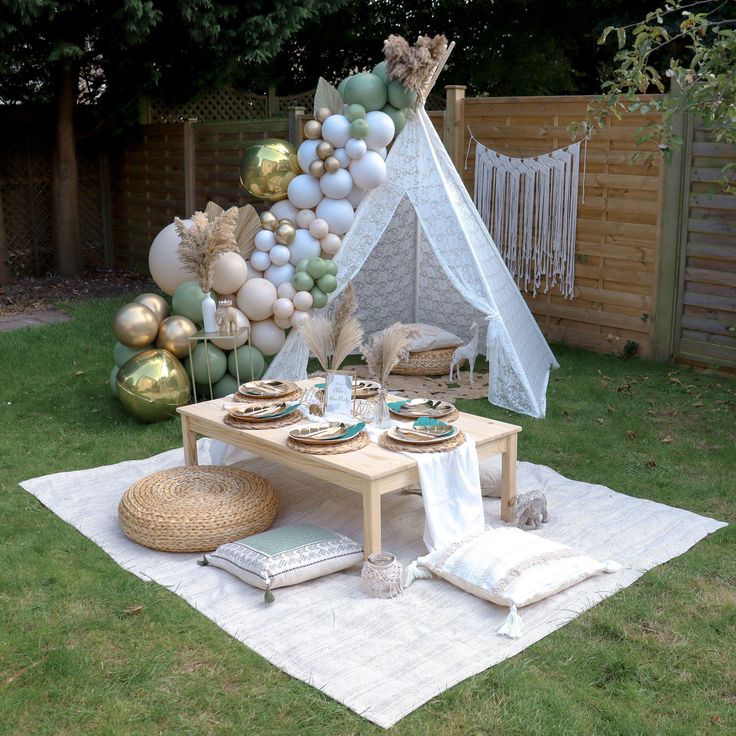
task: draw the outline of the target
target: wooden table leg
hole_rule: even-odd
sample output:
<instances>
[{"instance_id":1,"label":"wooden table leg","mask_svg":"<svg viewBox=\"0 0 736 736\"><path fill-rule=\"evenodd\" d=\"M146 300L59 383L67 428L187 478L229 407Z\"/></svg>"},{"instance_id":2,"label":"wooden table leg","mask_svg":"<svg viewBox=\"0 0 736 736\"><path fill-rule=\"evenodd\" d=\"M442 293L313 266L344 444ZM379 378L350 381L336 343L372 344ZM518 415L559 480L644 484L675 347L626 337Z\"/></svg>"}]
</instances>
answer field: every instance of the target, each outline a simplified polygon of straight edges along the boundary
<instances>
[{"instance_id":1,"label":"wooden table leg","mask_svg":"<svg viewBox=\"0 0 736 736\"><path fill-rule=\"evenodd\" d=\"M514 509L516 494L517 436L514 434L507 438L507 446L506 451L502 453L501 501L501 517L504 522L510 522L514 521Z\"/></svg>"},{"instance_id":2,"label":"wooden table leg","mask_svg":"<svg viewBox=\"0 0 736 736\"><path fill-rule=\"evenodd\" d=\"M189 417L182 415L182 431L185 465L190 466L194 466L198 465L197 441L195 432L191 430Z\"/></svg>"},{"instance_id":3,"label":"wooden table leg","mask_svg":"<svg viewBox=\"0 0 736 736\"><path fill-rule=\"evenodd\" d=\"M380 497L379 493L370 489L363 491L363 515L364 537L363 548L364 546L364 558L367 559L370 554L381 551L381 518Z\"/></svg>"}]
</instances>

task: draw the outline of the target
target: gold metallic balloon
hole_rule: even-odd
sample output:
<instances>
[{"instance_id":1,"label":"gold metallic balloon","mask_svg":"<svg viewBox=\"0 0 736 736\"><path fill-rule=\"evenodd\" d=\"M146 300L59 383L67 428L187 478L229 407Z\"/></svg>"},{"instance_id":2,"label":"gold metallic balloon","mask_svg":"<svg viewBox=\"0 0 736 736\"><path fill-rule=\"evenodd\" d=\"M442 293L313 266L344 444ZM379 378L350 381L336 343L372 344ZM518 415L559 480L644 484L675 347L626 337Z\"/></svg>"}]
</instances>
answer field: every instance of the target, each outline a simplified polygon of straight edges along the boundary
<instances>
[{"instance_id":1,"label":"gold metallic balloon","mask_svg":"<svg viewBox=\"0 0 736 736\"><path fill-rule=\"evenodd\" d=\"M308 173L315 177L320 178L325 172L326 168L324 162L318 159L311 162L308 167Z\"/></svg>"},{"instance_id":2,"label":"gold metallic balloon","mask_svg":"<svg viewBox=\"0 0 736 736\"><path fill-rule=\"evenodd\" d=\"M304 125L304 135L306 139L315 140L321 138L322 124L317 120L309 120Z\"/></svg>"},{"instance_id":3,"label":"gold metallic balloon","mask_svg":"<svg viewBox=\"0 0 736 736\"><path fill-rule=\"evenodd\" d=\"M145 347L154 341L158 332L159 322L154 312L144 304L137 302L132 302L125 305L118 310L113 319L113 331L118 341L129 347Z\"/></svg>"},{"instance_id":4,"label":"gold metallic balloon","mask_svg":"<svg viewBox=\"0 0 736 736\"><path fill-rule=\"evenodd\" d=\"M330 117L333 113L328 107L322 107L317 110L316 116L316 120L320 122L320 123L324 123L328 117Z\"/></svg>"},{"instance_id":5,"label":"gold metallic balloon","mask_svg":"<svg viewBox=\"0 0 736 736\"><path fill-rule=\"evenodd\" d=\"M188 338L192 336L196 333L198 328L191 320L184 316L180 315L174 315L166 319L160 324L157 338L155 343L157 347L166 350L181 359L188 356L189 343Z\"/></svg>"},{"instance_id":6,"label":"gold metallic balloon","mask_svg":"<svg viewBox=\"0 0 736 736\"><path fill-rule=\"evenodd\" d=\"M245 149L240 168L240 182L247 191L256 197L275 202L286 198L288 183L299 171L295 147L287 141L278 139L266 139L252 144Z\"/></svg>"},{"instance_id":7,"label":"gold metallic balloon","mask_svg":"<svg viewBox=\"0 0 736 736\"><path fill-rule=\"evenodd\" d=\"M171 310L167 301L160 295L152 293L145 293L136 297L133 301L143 304L153 311L159 321L166 319L169 315Z\"/></svg>"},{"instance_id":8,"label":"gold metallic balloon","mask_svg":"<svg viewBox=\"0 0 736 736\"><path fill-rule=\"evenodd\" d=\"M293 242L295 235L295 227L290 221L286 220L287 221L281 220L279 224L274 232L275 238L277 242L283 245L289 245Z\"/></svg>"},{"instance_id":9,"label":"gold metallic balloon","mask_svg":"<svg viewBox=\"0 0 736 736\"><path fill-rule=\"evenodd\" d=\"M189 402L191 394L189 377L180 361L164 349L149 349L135 355L119 369L116 380L118 397L126 410L137 419L143 422L155 422L175 415L176 408Z\"/></svg>"},{"instance_id":10,"label":"gold metallic balloon","mask_svg":"<svg viewBox=\"0 0 736 736\"><path fill-rule=\"evenodd\" d=\"M274 214L269 211L266 211L260 214L260 219L262 227L267 230L274 231L278 224L278 220Z\"/></svg>"},{"instance_id":11,"label":"gold metallic balloon","mask_svg":"<svg viewBox=\"0 0 736 736\"><path fill-rule=\"evenodd\" d=\"M333 155L326 158L323 163L325 171L329 173L334 173L338 171L341 167L340 161L337 157Z\"/></svg>"},{"instance_id":12,"label":"gold metallic balloon","mask_svg":"<svg viewBox=\"0 0 736 736\"><path fill-rule=\"evenodd\" d=\"M330 156L334 155L335 150L333 145L326 141L322 141L317 145L316 150L317 155L320 159L324 160Z\"/></svg>"}]
</instances>

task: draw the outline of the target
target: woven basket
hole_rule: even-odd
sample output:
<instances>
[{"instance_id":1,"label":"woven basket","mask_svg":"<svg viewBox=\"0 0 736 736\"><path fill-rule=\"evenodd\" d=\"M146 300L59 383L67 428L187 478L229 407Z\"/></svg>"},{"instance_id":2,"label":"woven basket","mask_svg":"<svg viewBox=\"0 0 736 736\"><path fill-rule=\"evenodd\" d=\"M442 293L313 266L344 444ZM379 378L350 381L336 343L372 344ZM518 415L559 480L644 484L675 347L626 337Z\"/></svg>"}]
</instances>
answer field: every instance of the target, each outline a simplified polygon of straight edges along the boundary
<instances>
[{"instance_id":1,"label":"woven basket","mask_svg":"<svg viewBox=\"0 0 736 736\"><path fill-rule=\"evenodd\" d=\"M138 481L127 489L119 503L118 514L123 531L133 541L156 550L176 552L191 552L210 551L227 542L231 542L267 529L273 521L278 510L278 499L274 488L270 482L256 474L229 467L199 466L187 466L160 471Z\"/></svg>"},{"instance_id":2,"label":"woven basket","mask_svg":"<svg viewBox=\"0 0 736 736\"><path fill-rule=\"evenodd\" d=\"M428 376L449 374L452 357L456 348L452 347L416 352L410 352L408 358L396 364L391 372L392 374L414 376Z\"/></svg>"}]
</instances>

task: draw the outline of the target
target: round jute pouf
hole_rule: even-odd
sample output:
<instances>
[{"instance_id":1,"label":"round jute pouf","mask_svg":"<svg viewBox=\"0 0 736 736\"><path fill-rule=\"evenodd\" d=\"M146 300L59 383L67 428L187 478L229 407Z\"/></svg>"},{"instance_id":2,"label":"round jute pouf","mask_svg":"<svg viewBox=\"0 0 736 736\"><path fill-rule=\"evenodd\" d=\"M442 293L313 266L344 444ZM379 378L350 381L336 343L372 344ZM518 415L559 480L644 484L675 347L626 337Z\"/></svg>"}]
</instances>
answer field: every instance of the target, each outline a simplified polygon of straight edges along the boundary
<instances>
[{"instance_id":1,"label":"round jute pouf","mask_svg":"<svg viewBox=\"0 0 736 736\"><path fill-rule=\"evenodd\" d=\"M272 524L278 510L278 499L273 485L261 476L235 468L210 466L186 466L159 471L136 482L127 489L119 503L118 514L123 531L133 541L156 550L176 552L192 552L211 551L219 546L265 530Z\"/></svg>"}]
</instances>

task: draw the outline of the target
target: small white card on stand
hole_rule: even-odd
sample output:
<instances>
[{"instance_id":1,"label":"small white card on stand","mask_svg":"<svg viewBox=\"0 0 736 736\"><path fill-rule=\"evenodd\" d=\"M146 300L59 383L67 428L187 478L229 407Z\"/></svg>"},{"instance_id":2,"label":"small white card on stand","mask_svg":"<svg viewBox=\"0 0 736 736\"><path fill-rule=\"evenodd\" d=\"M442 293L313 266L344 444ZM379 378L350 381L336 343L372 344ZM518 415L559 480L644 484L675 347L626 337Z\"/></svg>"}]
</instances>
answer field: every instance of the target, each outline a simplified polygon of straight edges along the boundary
<instances>
[{"instance_id":1,"label":"small white card on stand","mask_svg":"<svg viewBox=\"0 0 736 736\"><path fill-rule=\"evenodd\" d=\"M352 373L339 371L327 371L325 382L326 399L325 412L351 416L353 412L353 393L354 377Z\"/></svg>"}]
</instances>

